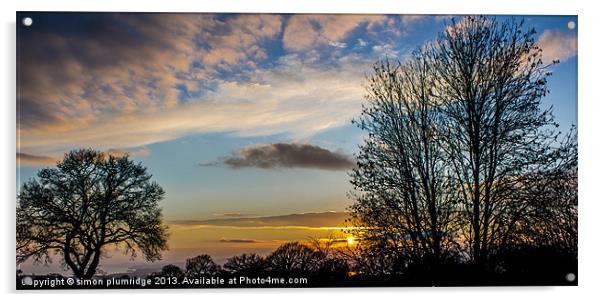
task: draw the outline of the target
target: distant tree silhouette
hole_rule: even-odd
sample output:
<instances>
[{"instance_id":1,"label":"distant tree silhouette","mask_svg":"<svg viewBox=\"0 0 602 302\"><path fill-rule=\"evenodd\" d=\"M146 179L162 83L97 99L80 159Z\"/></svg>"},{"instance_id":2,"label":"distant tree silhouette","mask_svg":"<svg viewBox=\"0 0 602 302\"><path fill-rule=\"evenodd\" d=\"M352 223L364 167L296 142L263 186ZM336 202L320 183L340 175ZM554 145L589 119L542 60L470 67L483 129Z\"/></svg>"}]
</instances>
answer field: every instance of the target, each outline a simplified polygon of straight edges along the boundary
<instances>
[{"instance_id":1,"label":"distant tree silhouette","mask_svg":"<svg viewBox=\"0 0 602 302\"><path fill-rule=\"evenodd\" d=\"M220 269L218 265L216 265L210 255L204 254L186 260L186 275L190 277L211 276L216 275Z\"/></svg>"},{"instance_id":2,"label":"distant tree silhouette","mask_svg":"<svg viewBox=\"0 0 602 302\"><path fill-rule=\"evenodd\" d=\"M226 262L223 266L225 271L231 274L243 275L250 276L256 276L265 273L267 265L266 260L262 257L256 254L252 253L250 254L244 254L228 258Z\"/></svg>"},{"instance_id":3,"label":"distant tree silhouette","mask_svg":"<svg viewBox=\"0 0 602 302\"><path fill-rule=\"evenodd\" d=\"M407 256L395 249L393 245L388 244L382 240L364 240L352 247L346 248L341 251L342 258L346 260L349 266L349 270L361 276L370 276L374 277L393 276L403 274L409 261Z\"/></svg>"},{"instance_id":4,"label":"distant tree silhouette","mask_svg":"<svg viewBox=\"0 0 602 302\"><path fill-rule=\"evenodd\" d=\"M181 268L175 265L169 264L164 266L163 266L159 274L160 276L169 277L181 278L185 275Z\"/></svg>"},{"instance_id":5,"label":"distant tree silhouette","mask_svg":"<svg viewBox=\"0 0 602 302\"><path fill-rule=\"evenodd\" d=\"M68 152L62 161L58 162L56 168L45 168L39 171L36 179L29 180L22 185L18 198L17 213L17 262L20 263L30 258L36 261L50 261L49 253L61 254L63 263L72 270L74 275L80 278L91 278L96 273L102 256L109 246L115 246L122 249L134 257L141 252L149 262L161 259L161 252L166 249L167 229L162 222L162 213L158 203L164 197L164 191L159 185L151 181L151 176L145 167L130 160L128 156L117 157L101 152L88 149L82 149Z\"/></svg>"},{"instance_id":6,"label":"distant tree silhouette","mask_svg":"<svg viewBox=\"0 0 602 302\"><path fill-rule=\"evenodd\" d=\"M317 260L315 273L319 276L330 278L345 278L350 269L348 262L340 248L335 247L337 240L330 235L325 238L313 238L310 242L310 247L316 252Z\"/></svg>"},{"instance_id":7,"label":"distant tree silhouette","mask_svg":"<svg viewBox=\"0 0 602 302\"><path fill-rule=\"evenodd\" d=\"M318 253L308 246L298 242L289 242L280 246L271 254L267 258L269 270L277 274L293 274L306 273L304 274L315 272L321 256Z\"/></svg>"}]
</instances>

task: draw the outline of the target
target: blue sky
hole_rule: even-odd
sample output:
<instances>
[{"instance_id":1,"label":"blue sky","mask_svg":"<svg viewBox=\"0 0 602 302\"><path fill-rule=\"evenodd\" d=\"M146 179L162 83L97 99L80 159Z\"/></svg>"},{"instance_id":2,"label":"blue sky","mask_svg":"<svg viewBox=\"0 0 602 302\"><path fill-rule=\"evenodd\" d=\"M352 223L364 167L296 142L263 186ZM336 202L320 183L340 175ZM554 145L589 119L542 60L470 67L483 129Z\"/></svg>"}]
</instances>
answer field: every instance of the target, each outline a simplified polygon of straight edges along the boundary
<instances>
[{"instance_id":1,"label":"blue sky","mask_svg":"<svg viewBox=\"0 0 602 302\"><path fill-rule=\"evenodd\" d=\"M346 196L350 188L345 160L355 153L363 135L348 122L360 112L363 95L362 80L373 62L384 57L402 60L415 48L436 37L452 19L448 16L373 15L117 14L18 13L17 20L26 15L35 19L32 27L19 26L18 140L19 182L34 176L37 170L54 162L70 149L88 147L115 152L128 152L138 161L142 161L166 191L164 213L167 220L215 218L227 213L255 216L344 210L351 202ZM546 61L560 59L548 81L550 93L543 101L544 106L553 106L557 120L565 131L577 121L577 18L573 16L524 16L525 27L534 27ZM342 163L337 166L322 166L299 159L264 168L219 164L220 160L278 152L272 144L293 144L288 154L296 154L303 145Z\"/></svg>"}]
</instances>

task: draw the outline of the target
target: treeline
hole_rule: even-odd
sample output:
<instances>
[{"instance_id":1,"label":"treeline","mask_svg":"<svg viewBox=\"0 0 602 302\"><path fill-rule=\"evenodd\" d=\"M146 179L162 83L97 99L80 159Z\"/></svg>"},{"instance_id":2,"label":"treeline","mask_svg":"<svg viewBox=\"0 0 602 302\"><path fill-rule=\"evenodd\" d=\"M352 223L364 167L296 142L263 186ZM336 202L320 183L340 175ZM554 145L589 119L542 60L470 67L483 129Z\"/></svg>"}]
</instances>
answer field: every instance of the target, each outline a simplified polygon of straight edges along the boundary
<instances>
[{"instance_id":1,"label":"treeline","mask_svg":"<svg viewBox=\"0 0 602 302\"><path fill-rule=\"evenodd\" d=\"M306 244L298 242L288 242L283 244L266 257L253 253L244 254L228 258L222 266L215 263L210 255L204 254L186 260L184 269L172 264L164 266L160 272L151 274L151 276L161 276L181 278L186 277L192 278L218 276L274 277L290 277L294 276L310 278L312 283L321 282L344 282L347 277L352 275L353 268L342 255L341 250L333 248L333 240L328 241L313 240L311 244Z\"/></svg>"},{"instance_id":2,"label":"treeline","mask_svg":"<svg viewBox=\"0 0 602 302\"><path fill-rule=\"evenodd\" d=\"M404 257L403 261L379 246L379 241L366 240L348 244L340 244L338 240L328 239L314 239L308 243L292 242L285 243L267 256L262 256L252 253L231 257L221 266L215 263L210 255L204 254L188 259L184 268L171 264L166 265L158 272L150 274L149 277L175 277L178 281L184 278L239 277L262 277L279 278L302 277L308 280L307 286L434 286L499 285L561 285L574 284L576 280L567 280L566 273L576 268L576 258L562 250L545 245L517 245L501 253L497 253L492 259L497 265L494 270L488 271L477 270L473 264L460 257L450 258L440 264L437 274L433 273L428 263L417 264Z\"/></svg>"},{"instance_id":3,"label":"treeline","mask_svg":"<svg viewBox=\"0 0 602 302\"><path fill-rule=\"evenodd\" d=\"M233 277L264 278L304 278L308 283L287 284L292 287L299 286L321 287L336 286L434 286L499 285L561 285L574 283L557 273L574 267L573 260L561 251L542 247L527 246L515 247L503 255L498 255L498 263L504 263L505 267L486 273L476 271L470 263L460 261L446 261L436 276L430 274L429 267L412 265L407 262L401 262L377 246L378 241L359 241L352 244L341 244L341 240L322 238L303 243L299 242L291 242L285 243L265 257L254 253L248 253L231 257L222 265L216 264L210 255L204 254L187 259L184 267L171 264L163 266L160 271L141 276L153 280L157 277L175 278L176 282L170 281L155 285L155 287L180 287L184 278L207 278L220 277L225 279ZM132 280L132 276L126 274L122 276L98 275L93 279L116 279ZM55 273L44 276L31 276L38 278L64 279L64 276ZM28 275L18 269L17 274L18 287L29 288L18 282ZM120 287L129 288L136 288L140 286L127 284ZM236 287L241 285L226 285L218 287ZM56 288L71 288L63 285Z\"/></svg>"}]
</instances>

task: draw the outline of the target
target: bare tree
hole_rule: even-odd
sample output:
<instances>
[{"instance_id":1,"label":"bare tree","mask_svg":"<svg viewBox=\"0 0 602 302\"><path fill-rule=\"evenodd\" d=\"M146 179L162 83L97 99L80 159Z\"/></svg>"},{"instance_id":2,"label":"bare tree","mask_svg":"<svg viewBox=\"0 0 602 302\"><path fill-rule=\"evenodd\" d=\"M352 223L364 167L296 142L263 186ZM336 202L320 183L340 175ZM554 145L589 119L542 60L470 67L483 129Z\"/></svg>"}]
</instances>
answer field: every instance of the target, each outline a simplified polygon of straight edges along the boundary
<instances>
[{"instance_id":1,"label":"bare tree","mask_svg":"<svg viewBox=\"0 0 602 302\"><path fill-rule=\"evenodd\" d=\"M447 259L461 255L480 267L487 262L490 254L511 244L533 244L541 240L552 243L552 238L563 238L553 243L576 247L576 165L577 159L576 144L558 141L560 135L550 109L542 109L541 99L547 94L546 79L550 74L549 67L542 62L542 51L536 43L534 29L523 30L523 23L512 20L500 22L494 18L469 16L449 25L436 41L428 42L405 61L393 64L386 60L378 62L368 78L366 103L360 117L354 122L369 134L360 148L357 168L351 172L351 181L355 189L350 195L357 201L350 208L356 236L363 238L366 255L377 255L385 253L390 265L430 263L436 266Z\"/></svg>"},{"instance_id":2,"label":"bare tree","mask_svg":"<svg viewBox=\"0 0 602 302\"><path fill-rule=\"evenodd\" d=\"M36 179L29 180L23 184L18 197L17 214L17 262L20 263L30 258L36 261L50 261L50 253L54 252L62 256L62 261L72 270L74 275L80 278L91 278L96 273L101 258L106 252L106 248L111 245L122 249L134 258L140 251L148 261L161 260L161 252L166 249L167 228L162 222L162 215L159 201L164 197L164 191L159 185L151 181L151 176L145 167L130 160L128 156L117 157L89 149L68 152L55 168L46 168L39 171Z\"/></svg>"},{"instance_id":3,"label":"bare tree","mask_svg":"<svg viewBox=\"0 0 602 302\"><path fill-rule=\"evenodd\" d=\"M431 92L433 77L430 63L421 51L417 51L412 58L403 63L392 64L387 60L375 64L372 75L368 78L367 97L368 104L363 110L361 117L354 121L362 129L368 131L368 137L360 148L357 167L351 174L355 197L358 202L351 207L354 225L365 226L358 235L381 241L386 245L393 245L390 250L409 256L413 261L437 265L450 249L447 234L454 232L454 213L456 200L452 197L451 182L437 128L441 124L442 114L438 104L433 101Z\"/></svg>"},{"instance_id":4,"label":"bare tree","mask_svg":"<svg viewBox=\"0 0 602 302\"><path fill-rule=\"evenodd\" d=\"M359 242L351 247L342 248L338 256L343 259L348 263L350 271L360 276L376 276L380 277L387 276L395 276L403 273L406 268L406 264L410 261L405 254L401 253L397 250L390 250L395 247L382 240L373 240L367 239Z\"/></svg>"},{"instance_id":5,"label":"bare tree","mask_svg":"<svg viewBox=\"0 0 602 302\"><path fill-rule=\"evenodd\" d=\"M503 246L511 246L525 244L537 247L553 247L566 255L571 255L576 257L578 236L577 223L578 202L577 149L576 132L570 132L550 154L550 161L539 170L520 177L520 181L514 182L520 185L520 188L515 188L513 198L523 202L523 210L517 217L511 231L507 230L503 237Z\"/></svg>"},{"instance_id":6,"label":"bare tree","mask_svg":"<svg viewBox=\"0 0 602 302\"><path fill-rule=\"evenodd\" d=\"M549 129L554 124L550 110L541 110L541 98L547 94L546 79L549 74L547 66L542 63L542 51L535 41L535 29L524 30L522 22L498 22L495 18L470 16L451 24L437 41L429 45L427 52L435 75L433 84L434 98L444 111L445 119L439 130L446 151L460 189L465 221L471 227L463 229L463 234L471 246L470 252L471 258L477 265L485 262L491 249L500 242L503 233L512 228L517 210L525 206L509 194L516 186L501 185L514 182L521 176L537 169L547 153L547 149L557 134Z\"/></svg>"}]
</instances>

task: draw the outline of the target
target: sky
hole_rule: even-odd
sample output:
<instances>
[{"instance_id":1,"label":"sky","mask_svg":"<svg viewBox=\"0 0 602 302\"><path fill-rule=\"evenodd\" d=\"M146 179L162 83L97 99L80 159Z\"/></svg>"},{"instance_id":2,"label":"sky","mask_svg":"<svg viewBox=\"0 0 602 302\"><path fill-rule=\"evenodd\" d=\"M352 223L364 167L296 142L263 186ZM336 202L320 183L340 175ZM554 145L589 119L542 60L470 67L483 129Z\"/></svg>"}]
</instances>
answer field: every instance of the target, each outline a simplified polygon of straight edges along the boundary
<instances>
[{"instance_id":1,"label":"sky","mask_svg":"<svg viewBox=\"0 0 602 302\"><path fill-rule=\"evenodd\" d=\"M42 167L51 166L69 150L89 147L117 154L128 152L135 161L141 161L167 193L162 203L165 221L174 226L170 245L176 249L201 248L210 241L215 253L226 244L244 246L225 250L261 249L248 245L309 237L316 228L306 222L281 220L267 233L238 226L225 232L226 225L215 226L212 232L179 222L235 218L265 217L302 213L342 212L353 202L346 196L351 188L347 174L354 163L353 156L364 134L349 122L361 112L364 79L374 62L385 57L403 61L417 47L436 38L454 16L399 15L215 14L51 13L21 13L16 18L32 17L33 25L18 25L17 186L29 179ZM545 107L551 106L563 132L577 122L577 16L517 16L529 27L535 28L545 63L560 59L547 83L550 93L542 100ZM299 233L277 229L294 223L300 228ZM200 233L213 235L190 244ZM329 226L340 224L337 216ZM178 241L183 235L188 241Z\"/></svg>"}]
</instances>

